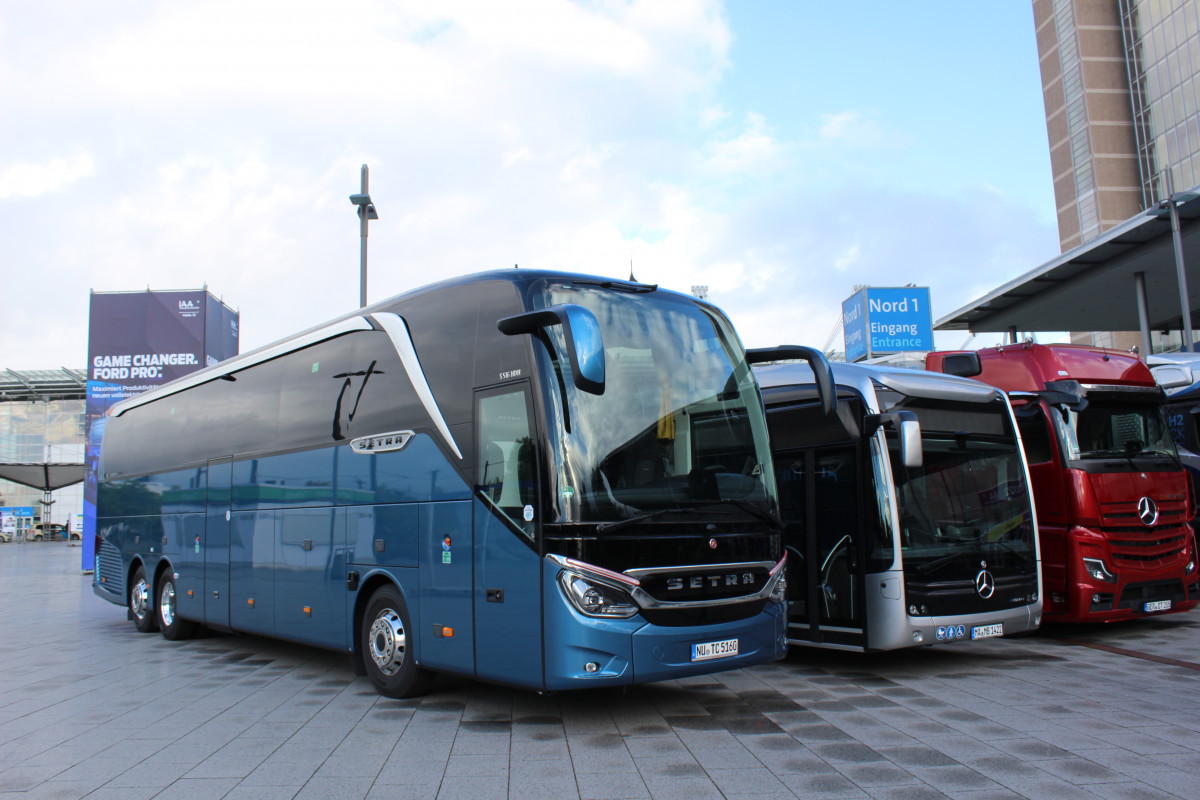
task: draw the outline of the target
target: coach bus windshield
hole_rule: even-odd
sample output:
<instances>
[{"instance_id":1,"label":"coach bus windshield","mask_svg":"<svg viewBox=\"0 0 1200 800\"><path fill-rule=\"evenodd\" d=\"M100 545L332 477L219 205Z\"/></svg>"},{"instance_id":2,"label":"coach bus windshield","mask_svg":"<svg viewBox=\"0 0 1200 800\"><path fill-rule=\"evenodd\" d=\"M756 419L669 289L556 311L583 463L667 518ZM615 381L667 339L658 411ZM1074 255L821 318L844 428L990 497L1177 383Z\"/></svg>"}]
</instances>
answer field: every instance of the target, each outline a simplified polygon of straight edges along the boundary
<instances>
[{"instance_id":1,"label":"coach bus windshield","mask_svg":"<svg viewBox=\"0 0 1200 800\"><path fill-rule=\"evenodd\" d=\"M533 305L578 304L595 313L603 336L606 378L602 395L579 391L570 380L555 379L570 368L563 357L567 345L561 325L545 329L556 353L539 346L551 397L547 403L556 470L551 486L554 521L562 523L670 522L698 507L724 506L732 519L772 519L776 513L776 493L763 409L755 382L735 333L722 314L681 297L659 292L632 293L577 284L549 284Z\"/></svg>"},{"instance_id":2,"label":"coach bus windshield","mask_svg":"<svg viewBox=\"0 0 1200 800\"><path fill-rule=\"evenodd\" d=\"M899 460L897 439L890 434L888 440L900 514L902 551L905 568L934 580L941 569L970 559L1009 565L1018 570L1034 565L1036 556L1030 494L1013 428L1002 400L986 404L941 402L928 406L910 399L901 406L917 413L921 426L924 466L907 469Z\"/></svg>"}]
</instances>

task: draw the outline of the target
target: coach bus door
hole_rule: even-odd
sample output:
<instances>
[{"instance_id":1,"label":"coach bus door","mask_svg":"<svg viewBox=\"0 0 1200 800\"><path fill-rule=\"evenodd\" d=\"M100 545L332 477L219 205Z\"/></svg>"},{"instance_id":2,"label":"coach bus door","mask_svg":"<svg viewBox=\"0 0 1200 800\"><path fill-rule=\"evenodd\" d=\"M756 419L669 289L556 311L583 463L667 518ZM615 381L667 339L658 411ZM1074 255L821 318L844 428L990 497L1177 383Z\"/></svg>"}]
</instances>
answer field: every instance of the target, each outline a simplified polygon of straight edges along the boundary
<instances>
[{"instance_id":1,"label":"coach bus door","mask_svg":"<svg viewBox=\"0 0 1200 800\"><path fill-rule=\"evenodd\" d=\"M476 392L475 405L476 433L475 522L475 649L478 674L493 680L529 683L531 677L543 673L542 645L541 562L538 550L541 505L539 498L533 410L528 380Z\"/></svg>"},{"instance_id":2,"label":"coach bus door","mask_svg":"<svg viewBox=\"0 0 1200 800\"><path fill-rule=\"evenodd\" d=\"M202 541L197 544L204 555L204 620L206 624L228 627L230 623L229 606L229 568L232 462L232 458L211 459L208 463L208 484L205 529Z\"/></svg>"},{"instance_id":3,"label":"coach bus door","mask_svg":"<svg viewBox=\"0 0 1200 800\"><path fill-rule=\"evenodd\" d=\"M778 487L786 525L785 536L788 558L789 640L856 649L866 648L863 601L864 574L863 539L860 529L863 483L861 442L777 453Z\"/></svg>"}]
</instances>

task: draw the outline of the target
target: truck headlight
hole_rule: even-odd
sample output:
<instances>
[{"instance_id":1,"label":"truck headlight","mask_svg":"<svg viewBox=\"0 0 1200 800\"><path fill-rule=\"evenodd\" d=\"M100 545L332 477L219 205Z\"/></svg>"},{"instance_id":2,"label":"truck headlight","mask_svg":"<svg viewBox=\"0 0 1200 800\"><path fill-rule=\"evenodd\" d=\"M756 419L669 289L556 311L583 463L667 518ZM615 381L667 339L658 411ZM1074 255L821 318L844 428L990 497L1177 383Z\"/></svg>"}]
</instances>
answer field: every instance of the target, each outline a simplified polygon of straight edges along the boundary
<instances>
[{"instance_id":1,"label":"truck headlight","mask_svg":"<svg viewBox=\"0 0 1200 800\"><path fill-rule=\"evenodd\" d=\"M1086 558L1082 559L1085 569L1091 577L1098 581L1108 583L1117 583L1117 576L1108 571L1102 559Z\"/></svg>"},{"instance_id":2,"label":"truck headlight","mask_svg":"<svg viewBox=\"0 0 1200 800\"><path fill-rule=\"evenodd\" d=\"M558 575L558 581L563 594L580 613L590 617L613 618L629 618L638 613L639 608L629 592L614 585L601 581L594 577L563 569Z\"/></svg>"}]
</instances>

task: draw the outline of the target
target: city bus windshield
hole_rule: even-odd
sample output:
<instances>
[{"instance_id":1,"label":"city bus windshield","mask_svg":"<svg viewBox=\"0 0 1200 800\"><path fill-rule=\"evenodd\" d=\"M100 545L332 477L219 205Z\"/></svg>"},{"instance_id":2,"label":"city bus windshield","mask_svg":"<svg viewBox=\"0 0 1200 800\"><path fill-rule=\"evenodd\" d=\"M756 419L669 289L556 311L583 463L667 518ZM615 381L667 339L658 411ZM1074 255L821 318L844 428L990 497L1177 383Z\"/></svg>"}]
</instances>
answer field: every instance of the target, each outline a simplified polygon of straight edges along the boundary
<instances>
[{"instance_id":1,"label":"city bus windshield","mask_svg":"<svg viewBox=\"0 0 1200 800\"><path fill-rule=\"evenodd\" d=\"M538 345L548 397L546 402L556 475L551 480L553 520L560 523L584 522L603 523L597 530L615 529L622 521L668 522L705 507L723 507L732 519L775 520L776 494L762 402L742 347L727 320L715 310L682 297L660 292L636 294L551 280L531 300L535 308L570 302L589 309L600 323L605 355L605 383L602 395L579 391L567 376L566 343L562 325L545 329L554 353Z\"/></svg>"},{"instance_id":2,"label":"city bus windshield","mask_svg":"<svg viewBox=\"0 0 1200 800\"><path fill-rule=\"evenodd\" d=\"M900 461L898 437L888 433L889 454L896 485L901 525L901 547L906 570L933 578L943 566L965 561L983 561L994 565L1006 563L1018 568L1033 564L1036 557L1031 500L1017 441L1003 400L985 404L918 401L910 398L901 406L918 414L921 426L924 466L906 469Z\"/></svg>"},{"instance_id":3,"label":"city bus windshield","mask_svg":"<svg viewBox=\"0 0 1200 800\"><path fill-rule=\"evenodd\" d=\"M1132 393L1113 394L1088 392L1086 405L1078 411L1062 406L1056 407L1051 415L1063 445L1065 458L1070 461L1142 456L1177 458L1177 451L1163 412L1162 405L1154 397L1138 396Z\"/></svg>"}]
</instances>

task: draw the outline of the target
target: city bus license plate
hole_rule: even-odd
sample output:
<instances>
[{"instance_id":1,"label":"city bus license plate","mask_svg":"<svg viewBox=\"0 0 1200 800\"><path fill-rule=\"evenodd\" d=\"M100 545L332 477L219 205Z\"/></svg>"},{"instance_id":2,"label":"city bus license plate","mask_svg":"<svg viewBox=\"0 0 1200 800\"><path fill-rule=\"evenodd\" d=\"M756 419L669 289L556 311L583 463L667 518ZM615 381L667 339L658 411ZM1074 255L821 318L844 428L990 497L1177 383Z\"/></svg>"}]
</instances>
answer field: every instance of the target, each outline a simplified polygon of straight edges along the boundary
<instances>
[{"instance_id":1,"label":"city bus license plate","mask_svg":"<svg viewBox=\"0 0 1200 800\"><path fill-rule=\"evenodd\" d=\"M691 650L691 660L695 662L730 657L738 655L739 640L735 639L693 644Z\"/></svg>"},{"instance_id":2,"label":"city bus license plate","mask_svg":"<svg viewBox=\"0 0 1200 800\"><path fill-rule=\"evenodd\" d=\"M992 625L977 626L972 628L970 637L974 640L980 639L999 637L1003 636L1003 624L990 624Z\"/></svg>"},{"instance_id":3,"label":"city bus license plate","mask_svg":"<svg viewBox=\"0 0 1200 800\"><path fill-rule=\"evenodd\" d=\"M1165 600L1161 601L1146 602L1144 608L1145 612L1163 611L1170 610L1172 606L1172 600Z\"/></svg>"}]
</instances>

